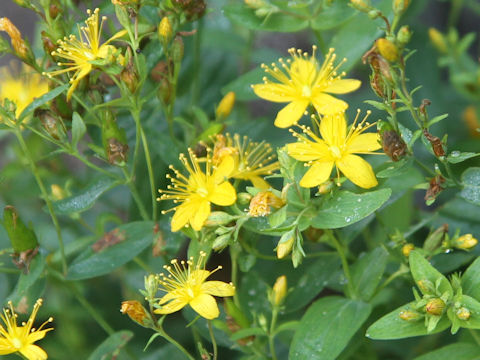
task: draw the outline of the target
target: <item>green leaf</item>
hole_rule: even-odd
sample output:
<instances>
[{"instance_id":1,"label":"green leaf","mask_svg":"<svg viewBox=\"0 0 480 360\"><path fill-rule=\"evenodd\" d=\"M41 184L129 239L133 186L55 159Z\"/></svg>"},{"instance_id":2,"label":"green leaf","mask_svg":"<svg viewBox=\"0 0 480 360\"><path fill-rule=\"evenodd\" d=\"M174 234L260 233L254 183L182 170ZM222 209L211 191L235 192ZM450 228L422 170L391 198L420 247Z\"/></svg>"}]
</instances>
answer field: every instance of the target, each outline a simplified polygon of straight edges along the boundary
<instances>
[{"instance_id":1,"label":"green leaf","mask_svg":"<svg viewBox=\"0 0 480 360\"><path fill-rule=\"evenodd\" d=\"M386 178L404 175L409 171L413 164L413 157L405 157L400 160L396 162L389 162L385 163L382 167L377 170L376 174L377 178Z\"/></svg>"},{"instance_id":2,"label":"green leaf","mask_svg":"<svg viewBox=\"0 0 480 360\"><path fill-rule=\"evenodd\" d=\"M480 155L479 153L467 152L452 151L447 157L447 161L454 164L462 162L466 160Z\"/></svg>"},{"instance_id":3,"label":"green leaf","mask_svg":"<svg viewBox=\"0 0 480 360\"><path fill-rule=\"evenodd\" d=\"M285 302L285 312L288 313L300 309L308 304L322 291L336 270L340 268L340 260L338 257L330 255L322 256L312 264L307 266L302 266L303 275L293 284L288 286L294 285L293 290L287 294Z\"/></svg>"},{"instance_id":4,"label":"green leaf","mask_svg":"<svg viewBox=\"0 0 480 360\"><path fill-rule=\"evenodd\" d=\"M449 327L450 322L447 316L443 316L438 323L434 330L429 333L427 332L427 328L423 317L421 317L415 321L411 320L411 321L404 320L400 318L400 312L407 310L414 310L415 302L411 302L396 309L378 320L367 329L366 336L372 339L381 340L398 339L437 333L442 331Z\"/></svg>"},{"instance_id":5,"label":"green leaf","mask_svg":"<svg viewBox=\"0 0 480 360\"><path fill-rule=\"evenodd\" d=\"M243 27L244 27L254 30L272 31L281 32L296 32L306 28L309 24L308 20L303 20L286 14L273 12L266 16L257 16L254 9L252 9L239 2L240 3L233 3L228 5L223 8L225 15L232 21Z\"/></svg>"},{"instance_id":6,"label":"green leaf","mask_svg":"<svg viewBox=\"0 0 480 360\"><path fill-rule=\"evenodd\" d=\"M353 265L351 270L352 276L352 282L354 285L355 294L359 296L362 300L367 301L372 297L378 285L382 278L386 265L387 265L388 253L383 247L378 247L357 260L357 262Z\"/></svg>"},{"instance_id":7,"label":"green leaf","mask_svg":"<svg viewBox=\"0 0 480 360\"><path fill-rule=\"evenodd\" d=\"M468 295L480 301L480 257L478 257L467 269L463 275L461 279L462 289L464 294Z\"/></svg>"},{"instance_id":8,"label":"green leaf","mask_svg":"<svg viewBox=\"0 0 480 360\"><path fill-rule=\"evenodd\" d=\"M67 276L67 280L77 280L91 278L107 274L131 260L146 248L153 243L153 222L147 221L140 221L126 224L119 226L115 231L120 241L96 253L91 247L87 249L75 259L70 267Z\"/></svg>"},{"instance_id":9,"label":"green leaf","mask_svg":"<svg viewBox=\"0 0 480 360\"><path fill-rule=\"evenodd\" d=\"M259 99L252 90L251 85L263 83L262 79L265 75L265 71L260 67L256 67L256 68L241 75L231 82L226 85L222 88L222 94L225 94L231 91L235 92L236 100L243 101L247 101L252 100Z\"/></svg>"},{"instance_id":10,"label":"green leaf","mask_svg":"<svg viewBox=\"0 0 480 360\"><path fill-rule=\"evenodd\" d=\"M20 115L18 119L20 124L24 119L27 116L37 108L45 104L49 101L57 97L69 87L69 84L66 84L59 87L57 87L45 94L37 98L24 109Z\"/></svg>"},{"instance_id":11,"label":"green leaf","mask_svg":"<svg viewBox=\"0 0 480 360\"><path fill-rule=\"evenodd\" d=\"M271 306L267 298L267 294L269 287L256 271L250 271L243 276L241 280L241 285L238 289L238 295L240 304L244 304L244 306L248 306L246 310L246 314L251 320L254 314L271 314Z\"/></svg>"},{"instance_id":12,"label":"green leaf","mask_svg":"<svg viewBox=\"0 0 480 360\"><path fill-rule=\"evenodd\" d=\"M53 203L53 208L57 214L65 214L80 213L89 209L93 206L98 197L118 184L119 183L109 177L100 177L89 185L82 191L70 197L54 202Z\"/></svg>"},{"instance_id":13,"label":"green leaf","mask_svg":"<svg viewBox=\"0 0 480 360\"><path fill-rule=\"evenodd\" d=\"M45 267L45 258L39 253L34 257L30 263L28 273L21 273L15 288L11 295L8 297L16 307L22 301L28 300L26 302L29 306L33 306L33 305L37 299L30 296L30 289L36 285L39 281L43 274Z\"/></svg>"},{"instance_id":14,"label":"green leaf","mask_svg":"<svg viewBox=\"0 0 480 360\"><path fill-rule=\"evenodd\" d=\"M268 216L268 220L271 227L274 228L278 227L284 223L287 217L287 206L283 206L283 207L279 209L272 214Z\"/></svg>"},{"instance_id":15,"label":"green leaf","mask_svg":"<svg viewBox=\"0 0 480 360\"><path fill-rule=\"evenodd\" d=\"M125 346L128 341L133 337L133 333L127 330L123 330L114 333L101 343L92 353L87 360L100 360L115 359L119 353L120 349Z\"/></svg>"},{"instance_id":16,"label":"green leaf","mask_svg":"<svg viewBox=\"0 0 480 360\"><path fill-rule=\"evenodd\" d=\"M440 293L440 295L447 292L448 294L453 295L453 290L449 282L446 277L437 270L417 251L412 251L409 256L410 269L416 284L420 281L428 280L432 285L437 286L436 290ZM426 292L423 286L419 286L419 288L422 293L427 295L430 294L427 290Z\"/></svg>"},{"instance_id":17,"label":"green leaf","mask_svg":"<svg viewBox=\"0 0 480 360\"><path fill-rule=\"evenodd\" d=\"M78 143L85 134L87 129L85 124L81 116L76 112L74 112L72 118L72 144L74 148L76 148Z\"/></svg>"},{"instance_id":18,"label":"green leaf","mask_svg":"<svg viewBox=\"0 0 480 360\"><path fill-rule=\"evenodd\" d=\"M336 358L346 346L352 337L366 320L371 312L371 306L363 302L339 297L334 296L330 297L325 297L315 302L307 311L302 318L293 339L289 354L289 360L318 359L327 360Z\"/></svg>"},{"instance_id":19,"label":"green leaf","mask_svg":"<svg viewBox=\"0 0 480 360\"><path fill-rule=\"evenodd\" d=\"M388 200L391 194L391 189L383 189L361 194L356 194L346 191L340 191L330 198L326 198L321 204L316 216L312 219L311 223L314 228L327 229L339 228L353 224L363 219L375 211Z\"/></svg>"},{"instance_id":20,"label":"green leaf","mask_svg":"<svg viewBox=\"0 0 480 360\"><path fill-rule=\"evenodd\" d=\"M451 359L460 360L478 360L480 357L480 348L475 344L463 342L459 342L445 346L415 358L414 360L453 360Z\"/></svg>"},{"instance_id":21,"label":"green leaf","mask_svg":"<svg viewBox=\"0 0 480 360\"><path fill-rule=\"evenodd\" d=\"M480 167L472 167L464 171L461 177L464 186L460 194L461 197L470 202L476 205L480 205Z\"/></svg>"},{"instance_id":22,"label":"green leaf","mask_svg":"<svg viewBox=\"0 0 480 360\"><path fill-rule=\"evenodd\" d=\"M439 122L444 119L448 117L448 114L443 114L438 116L437 116L432 119L428 122L427 127L428 128L438 122Z\"/></svg>"},{"instance_id":23,"label":"green leaf","mask_svg":"<svg viewBox=\"0 0 480 360\"><path fill-rule=\"evenodd\" d=\"M348 1L342 0L329 3L325 1L325 6L314 19L310 22L312 29L319 30L325 30L333 28L341 25L350 19L355 13L355 11L352 7L348 6Z\"/></svg>"}]
</instances>

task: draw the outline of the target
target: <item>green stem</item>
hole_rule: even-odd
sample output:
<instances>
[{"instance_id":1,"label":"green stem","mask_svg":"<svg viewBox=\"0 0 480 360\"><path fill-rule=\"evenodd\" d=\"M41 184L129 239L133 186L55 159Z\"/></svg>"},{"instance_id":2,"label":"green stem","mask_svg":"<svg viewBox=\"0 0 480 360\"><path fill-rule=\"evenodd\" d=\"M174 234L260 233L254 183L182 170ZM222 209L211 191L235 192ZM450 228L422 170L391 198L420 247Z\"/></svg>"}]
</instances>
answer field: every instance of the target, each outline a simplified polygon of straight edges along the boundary
<instances>
[{"instance_id":1,"label":"green stem","mask_svg":"<svg viewBox=\"0 0 480 360\"><path fill-rule=\"evenodd\" d=\"M201 66L201 48L203 24L203 19L199 19L197 27L197 32L194 38L193 61L194 67L193 71L194 77L193 75L192 88L192 100L191 102L193 106L198 103L198 101L200 90L200 85L199 78Z\"/></svg>"},{"instance_id":2,"label":"green stem","mask_svg":"<svg viewBox=\"0 0 480 360\"><path fill-rule=\"evenodd\" d=\"M51 218L56 230L58 240L61 257L63 273L66 274L67 272L67 265L63 240L59 223L53 208L53 206L39 173L29 149L24 140L20 128L15 128L15 134L25 155L27 158L33 174L36 180L37 184L40 189L42 197L46 203Z\"/></svg>"},{"instance_id":3,"label":"green stem","mask_svg":"<svg viewBox=\"0 0 480 360\"><path fill-rule=\"evenodd\" d=\"M445 168L450 179L459 187L463 186L462 185L456 178L453 173L453 172L449 163L446 159L442 160L441 161Z\"/></svg>"},{"instance_id":4,"label":"green stem","mask_svg":"<svg viewBox=\"0 0 480 360\"><path fill-rule=\"evenodd\" d=\"M145 156L149 178L151 194L152 198L152 217L153 221L157 221L157 209L158 203L156 199L156 190L155 181L152 164L148 143L145 133L142 127L140 127L141 131L141 135L142 143L144 150Z\"/></svg>"},{"instance_id":5,"label":"green stem","mask_svg":"<svg viewBox=\"0 0 480 360\"><path fill-rule=\"evenodd\" d=\"M209 333L212 343L213 347L213 360L217 360L217 352L218 352L216 340L213 331L211 319L207 321L208 325Z\"/></svg>"},{"instance_id":6,"label":"green stem","mask_svg":"<svg viewBox=\"0 0 480 360\"><path fill-rule=\"evenodd\" d=\"M230 251L231 263L231 280L234 285L237 286L238 272L237 252L235 251ZM238 298L238 293L239 292L235 291L233 298L235 305L240 306L240 302Z\"/></svg>"},{"instance_id":7,"label":"green stem","mask_svg":"<svg viewBox=\"0 0 480 360\"><path fill-rule=\"evenodd\" d=\"M169 342L179 349L189 360L195 360L195 358L179 343L174 339L171 337L166 333L161 325L158 325L156 329L159 334Z\"/></svg>"},{"instance_id":8,"label":"green stem","mask_svg":"<svg viewBox=\"0 0 480 360\"><path fill-rule=\"evenodd\" d=\"M332 232L330 230L329 234L332 241L340 257L345 277L347 281L347 287L349 291L351 297L354 299L356 298L356 293L354 289L351 275L347 259L346 258L344 250L342 245Z\"/></svg>"},{"instance_id":9,"label":"green stem","mask_svg":"<svg viewBox=\"0 0 480 360\"><path fill-rule=\"evenodd\" d=\"M126 184L129 188L133 198L140 212L141 217L145 220L149 220L150 219L148 213L145 208L143 203L142 202L139 194L128 173L126 169L122 167L122 170L124 174L126 180Z\"/></svg>"},{"instance_id":10,"label":"green stem","mask_svg":"<svg viewBox=\"0 0 480 360\"><path fill-rule=\"evenodd\" d=\"M313 30L315 36L317 40L318 46L320 50L324 56L327 54L328 50L322 35L320 31L318 30Z\"/></svg>"},{"instance_id":11,"label":"green stem","mask_svg":"<svg viewBox=\"0 0 480 360\"><path fill-rule=\"evenodd\" d=\"M275 336L275 332L276 322L278 314L278 308L274 305L272 312L272 317L268 338L270 352L272 359L273 360L277 360L277 356L276 356L274 340Z\"/></svg>"},{"instance_id":12,"label":"green stem","mask_svg":"<svg viewBox=\"0 0 480 360\"><path fill-rule=\"evenodd\" d=\"M437 175L436 174L434 171L429 168L424 164L416 158L414 158L415 162L421 167L428 173L433 176Z\"/></svg>"}]
</instances>

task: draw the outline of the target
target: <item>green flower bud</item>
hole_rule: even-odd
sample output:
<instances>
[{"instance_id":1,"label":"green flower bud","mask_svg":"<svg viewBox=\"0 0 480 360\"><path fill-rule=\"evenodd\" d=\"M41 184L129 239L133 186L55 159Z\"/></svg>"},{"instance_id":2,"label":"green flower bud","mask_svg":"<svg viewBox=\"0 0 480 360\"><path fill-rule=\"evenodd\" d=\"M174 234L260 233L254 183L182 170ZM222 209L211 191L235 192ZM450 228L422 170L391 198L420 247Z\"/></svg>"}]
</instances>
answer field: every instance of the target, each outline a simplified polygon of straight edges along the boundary
<instances>
[{"instance_id":1,"label":"green flower bud","mask_svg":"<svg viewBox=\"0 0 480 360\"><path fill-rule=\"evenodd\" d=\"M402 26L399 31L397 35L397 39L400 45L404 46L409 42L412 35L412 33L409 28L408 26Z\"/></svg>"},{"instance_id":2,"label":"green flower bud","mask_svg":"<svg viewBox=\"0 0 480 360\"><path fill-rule=\"evenodd\" d=\"M430 314L433 315L441 315L443 312L446 306L445 302L441 299L440 298L436 298L427 302L425 306L425 311Z\"/></svg>"},{"instance_id":3,"label":"green flower bud","mask_svg":"<svg viewBox=\"0 0 480 360\"><path fill-rule=\"evenodd\" d=\"M460 308L456 310L456 315L460 320L464 320L465 321L469 319L471 315L471 314L470 310L464 307L460 307Z\"/></svg>"}]
</instances>

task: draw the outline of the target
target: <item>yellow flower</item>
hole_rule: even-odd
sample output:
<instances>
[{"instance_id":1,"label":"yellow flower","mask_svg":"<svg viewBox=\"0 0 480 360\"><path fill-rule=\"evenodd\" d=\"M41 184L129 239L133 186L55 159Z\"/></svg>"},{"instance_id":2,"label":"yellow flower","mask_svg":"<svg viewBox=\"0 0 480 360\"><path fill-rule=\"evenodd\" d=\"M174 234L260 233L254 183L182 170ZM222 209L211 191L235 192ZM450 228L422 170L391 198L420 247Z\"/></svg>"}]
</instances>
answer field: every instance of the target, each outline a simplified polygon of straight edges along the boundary
<instances>
[{"instance_id":1,"label":"yellow flower","mask_svg":"<svg viewBox=\"0 0 480 360\"><path fill-rule=\"evenodd\" d=\"M207 155L206 159L198 159L190 148L189 150L190 162L184 154L180 154L180 159L188 173L188 178L171 166L169 167L175 172L175 177L167 176L171 181L172 185L167 187L168 190L159 190L162 195L156 200L172 200L176 203L182 203L169 210L175 211L171 224L171 231L178 231L189 223L196 232L201 229L211 212L210 205L211 203L222 206L229 206L236 202L236 193L235 189L227 180L234 167L233 157L227 156L216 167L212 162L210 152ZM204 173L201 167L200 161L206 162ZM161 213L165 214L166 210Z\"/></svg>"},{"instance_id":2,"label":"yellow flower","mask_svg":"<svg viewBox=\"0 0 480 360\"><path fill-rule=\"evenodd\" d=\"M80 81L92 71L94 66L92 62L97 60L106 59L111 56L116 52L116 48L108 43L126 34L126 29L117 33L103 44L100 43L102 27L106 17L103 16L99 25L99 10L98 8L93 11L87 10L89 17L85 22L86 26L79 29L80 40L75 35L71 35L63 40L58 40L59 48L50 54L66 60L69 62L59 62L57 66L65 66L66 68L45 74L50 77L72 71L75 72L70 81L71 86L67 94L67 100L69 100ZM117 60L121 62L121 55Z\"/></svg>"},{"instance_id":3,"label":"yellow flower","mask_svg":"<svg viewBox=\"0 0 480 360\"><path fill-rule=\"evenodd\" d=\"M7 98L14 102L16 106L15 114L17 118L22 112L35 98L39 97L48 92L48 85L46 81L43 81L41 76L36 73L32 73L32 69L25 65L24 65L20 76L12 74L18 72L8 67L2 67L0 70L0 101L3 102L3 100Z\"/></svg>"},{"instance_id":4,"label":"yellow flower","mask_svg":"<svg viewBox=\"0 0 480 360\"><path fill-rule=\"evenodd\" d=\"M198 258L195 262L192 256L188 261L179 261L175 259L171 261L172 266L165 265L164 268L168 271L169 275L160 274L160 284L166 293L159 301L161 308L153 311L158 314L169 314L177 311L188 305L189 305L201 316L207 319L213 319L219 317L219 310L214 296L224 297L233 296L235 292L235 288L232 283L227 283L220 281L205 281L209 276L221 268L221 266L212 271L205 270L205 260L206 254L201 251Z\"/></svg>"},{"instance_id":5,"label":"yellow flower","mask_svg":"<svg viewBox=\"0 0 480 360\"><path fill-rule=\"evenodd\" d=\"M273 63L271 68L264 64L262 66L267 74L279 82L271 82L267 77L263 78L264 84L251 85L255 94L266 100L279 103L286 102L290 103L278 113L275 122L275 126L282 128L290 127L301 118L309 104L313 104L318 113L324 115L345 111L349 107L347 103L328 94L342 94L354 91L359 88L361 81L352 79L342 79L345 73L337 74L337 70L347 59L342 60L338 65L334 66L335 57L334 49L329 49L324 62L320 67L315 57L316 46L313 46L313 53L309 59L307 53L291 48L289 52L293 58L286 61L279 59L280 67Z\"/></svg>"},{"instance_id":6,"label":"yellow flower","mask_svg":"<svg viewBox=\"0 0 480 360\"><path fill-rule=\"evenodd\" d=\"M4 309L1 317L6 328L0 325L0 355L5 355L18 352L29 360L43 360L49 358L46 352L38 346L33 344L35 342L43 338L47 332L52 330L54 328L42 329L46 324L53 321L53 318L50 318L37 329L32 329L33 323L39 308L43 301L39 299L34 306L31 316L26 323L22 323L22 326L17 326L17 316L15 313L12 303L9 302L10 309Z\"/></svg>"},{"instance_id":7,"label":"yellow flower","mask_svg":"<svg viewBox=\"0 0 480 360\"><path fill-rule=\"evenodd\" d=\"M337 166L337 177L340 171L355 184L363 188L370 188L377 185L376 177L370 165L360 157L353 154L370 154L374 151L380 149L378 133L362 133L375 124L365 123L370 111L360 123L356 125L360 111L358 111L354 123L348 131L344 113L326 116L322 118L321 122L312 116L313 121L319 129L322 139L315 134L310 127L301 126L304 136L293 131L291 133L300 140L296 143L287 144L288 154L297 160L307 162L306 166L310 167L301 180L300 185L307 188L317 186L329 179L333 166Z\"/></svg>"},{"instance_id":8,"label":"yellow flower","mask_svg":"<svg viewBox=\"0 0 480 360\"><path fill-rule=\"evenodd\" d=\"M276 157L270 145L263 141L259 143L253 142L245 136L241 139L239 135L235 134L232 138L227 132L226 136L221 135L217 135L213 153L213 162L215 165L220 163L225 157L229 156L233 158L234 164L233 172L228 176L232 178L250 181L255 187L266 191L270 186L261 176L268 175L279 168L279 161L274 161Z\"/></svg>"}]
</instances>

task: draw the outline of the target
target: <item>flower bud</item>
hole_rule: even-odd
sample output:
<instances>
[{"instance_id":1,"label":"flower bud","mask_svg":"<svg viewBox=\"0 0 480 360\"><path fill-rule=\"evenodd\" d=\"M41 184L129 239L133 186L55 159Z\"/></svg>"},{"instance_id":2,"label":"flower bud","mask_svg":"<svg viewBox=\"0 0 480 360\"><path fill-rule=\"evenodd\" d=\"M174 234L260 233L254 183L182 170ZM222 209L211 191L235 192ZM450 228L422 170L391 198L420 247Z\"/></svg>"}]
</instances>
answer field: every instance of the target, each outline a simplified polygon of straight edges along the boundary
<instances>
[{"instance_id":1,"label":"flower bud","mask_svg":"<svg viewBox=\"0 0 480 360\"><path fill-rule=\"evenodd\" d=\"M7 206L4 208L3 225L6 230L10 240L15 253L20 253L28 250L35 249L38 245L38 243L36 235L32 228L26 226L19 216L16 210L13 206Z\"/></svg>"},{"instance_id":2,"label":"flower bud","mask_svg":"<svg viewBox=\"0 0 480 360\"><path fill-rule=\"evenodd\" d=\"M376 40L376 46L381 56L390 62L394 62L398 60L399 56L399 52L398 49L395 44L388 40L384 38L381 38Z\"/></svg>"},{"instance_id":3,"label":"flower bud","mask_svg":"<svg viewBox=\"0 0 480 360\"><path fill-rule=\"evenodd\" d=\"M147 301L152 302L155 298L155 296L158 291L159 284L159 280L157 276L153 274L149 274L149 275L144 277L144 285L147 295Z\"/></svg>"},{"instance_id":4,"label":"flower bud","mask_svg":"<svg viewBox=\"0 0 480 360\"><path fill-rule=\"evenodd\" d=\"M446 236L448 232L448 224L444 224L438 228L430 234L429 234L424 243L423 248L425 250L428 252L432 252L439 248L445 239Z\"/></svg>"},{"instance_id":5,"label":"flower bud","mask_svg":"<svg viewBox=\"0 0 480 360\"><path fill-rule=\"evenodd\" d=\"M456 310L456 316L461 320L465 320L463 321L469 320L470 316L471 318L471 314L470 310L464 307L460 307L460 308Z\"/></svg>"},{"instance_id":6,"label":"flower bud","mask_svg":"<svg viewBox=\"0 0 480 360\"><path fill-rule=\"evenodd\" d=\"M109 163L113 165L117 165L122 166L127 160L128 147L125 130L120 128L119 127L112 113L110 111L106 113L104 118L102 122L102 141Z\"/></svg>"},{"instance_id":7,"label":"flower bud","mask_svg":"<svg viewBox=\"0 0 480 360\"><path fill-rule=\"evenodd\" d=\"M363 12L367 12L371 10L372 8L369 0L350 0L350 5L354 8L358 10Z\"/></svg>"},{"instance_id":8,"label":"flower bud","mask_svg":"<svg viewBox=\"0 0 480 360\"><path fill-rule=\"evenodd\" d=\"M370 10L368 13L369 18L373 20L378 18L382 13L378 10L372 9L374 10Z\"/></svg>"},{"instance_id":9,"label":"flower bud","mask_svg":"<svg viewBox=\"0 0 480 360\"><path fill-rule=\"evenodd\" d=\"M271 300L273 306L278 306L282 304L286 296L287 292L287 279L285 275L281 275L283 276L278 277L273 287L272 293Z\"/></svg>"},{"instance_id":10,"label":"flower bud","mask_svg":"<svg viewBox=\"0 0 480 360\"><path fill-rule=\"evenodd\" d=\"M219 119L223 119L229 116L232 110L235 103L235 93L231 91L230 91L223 97L218 106L216 110L216 118Z\"/></svg>"},{"instance_id":11,"label":"flower bud","mask_svg":"<svg viewBox=\"0 0 480 360\"><path fill-rule=\"evenodd\" d=\"M402 26L398 32L397 37L397 41L398 41L400 45L404 46L410 41L412 34L408 26L404 25L406 26Z\"/></svg>"},{"instance_id":12,"label":"flower bud","mask_svg":"<svg viewBox=\"0 0 480 360\"><path fill-rule=\"evenodd\" d=\"M410 2L410 0L393 0L393 7L394 13L399 14L403 13L408 7Z\"/></svg>"},{"instance_id":13,"label":"flower bud","mask_svg":"<svg viewBox=\"0 0 480 360\"><path fill-rule=\"evenodd\" d=\"M421 316L421 314L415 311L409 310L405 309L407 310L404 310L400 311L399 316L402 320L409 321L414 321L418 320Z\"/></svg>"},{"instance_id":14,"label":"flower bud","mask_svg":"<svg viewBox=\"0 0 480 360\"><path fill-rule=\"evenodd\" d=\"M212 212L211 212L208 218L204 224L206 226L214 226L225 225L235 219L235 217L225 212L219 211L214 211Z\"/></svg>"},{"instance_id":15,"label":"flower bud","mask_svg":"<svg viewBox=\"0 0 480 360\"><path fill-rule=\"evenodd\" d=\"M132 59L131 57L129 62L125 67L120 74L120 78L122 81L127 87L132 94L133 94L137 91L139 81L137 72L133 63L133 57Z\"/></svg>"},{"instance_id":16,"label":"flower bud","mask_svg":"<svg viewBox=\"0 0 480 360\"><path fill-rule=\"evenodd\" d=\"M422 292L422 293L429 294L433 293L435 289L431 281L427 280L428 279L422 279L424 280L419 280L417 283L417 285Z\"/></svg>"},{"instance_id":17,"label":"flower bud","mask_svg":"<svg viewBox=\"0 0 480 360\"><path fill-rule=\"evenodd\" d=\"M145 326L149 317L144 307L138 301L134 300L130 300L128 301L123 301L120 310L122 314L127 314L130 318L132 320L142 326Z\"/></svg>"},{"instance_id":18,"label":"flower bud","mask_svg":"<svg viewBox=\"0 0 480 360\"><path fill-rule=\"evenodd\" d=\"M434 28L430 28L428 34L429 32L429 36L430 40L436 49L441 53L446 54L448 51L447 40L446 42L445 38L441 32Z\"/></svg>"},{"instance_id":19,"label":"flower bud","mask_svg":"<svg viewBox=\"0 0 480 360\"><path fill-rule=\"evenodd\" d=\"M286 257L292 250L295 238L293 235L285 241L283 242L279 241L279 242L276 249L278 259L282 259Z\"/></svg>"},{"instance_id":20,"label":"flower bud","mask_svg":"<svg viewBox=\"0 0 480 360\"><path fill-rule=\"evenodd\" d=\"M67 197L67 194L65 190L60 186L56 184L52 184L51 187L51 196L54 201L58 201L63 199Z\"/></svg>"},{"instance_id":21,"label":"flower bud","mask_svg":"<svg viewBox=\"0 0 480 360\"><path fill-rule=\"evenodd\" d=\"M322 194L322 195L330 193L335 187L335 182L331 180L328 180L318 186L318 194Z\"/></svg>"},{"instance_id":22,"label":"flower bud","mask_svg":"<svg viewBox=\"0 0 480 360\"><path fill-rule=\"evenodd\" d=\"M445 302L441 299L440 298L436 298L427 302L425 306L425 311L430 314L433 315L437 315L437 316L442 314L446 306Z\"/></svg>"},{"instance_id":23,"label":"flower bud","mask_svg":"<svg viewBox=\"0 0 480 360\"><path fill-rule=\"evenodd\" d=\"M174 63L174 66L179 66L183 58L184 54L184 44L182 39L180 36L176 36L173 42L172 47L172 59Z\"/></svg>"},{"instance_id":24,"label":"flower bud","mask_svg":"<svg viewBox=\"0 0 480 360\"><path fill-rule=\"evenodd\" d=\"M50 54L55 51L57 47L49 36L45 31L42 31L41 34L41 38L43 46L44 49L47 54Z\"/></svg>"},{"instance_id":25,"label":"flower bud","mask_svg":"<svg viewBox=\"0 0 480 360\"><path fill-rule=\"evenodd\" d=\"M411 251L415 249L415 246L409 242L402 247L402 254L406 257L408 257Z\"/></svg>"},{"instance_id":26,"label":"flower bud","mask_svg":"<svg viewBox=\"0 0 480 360\"><path fill-rule=\"evenodd\" d=\"M34 116L39 118L46 132L53 138L57 140L64 140L68 137L66 136L67 131L63 122L61 118L55 115L52 111L43 109L36 109L34 112Z\"/></svg>"},{"instance_id":27,"label":"flower bud","mask_svg":"<svg viewBox=\"0 0 480 360\"><path fill-rule=\"evenodd\" d=\"M250 203L251 199L252 199L252 195L248 193L242 192L237 194L237 202L238 200L239 204L244 205L248 203Z\"/></svg>"},{"instance_id":28,"label":"flower bud","mask_svg":"<svg viewBox=\"0 0 480 360\"><path fill-rule=\"evenodd\" d=\"M392 129L393 130L380 130L380 136L384 153L389 156L391 160L395 162L400 160L406 155L407 151L407 146L401 137L396 131ZM386 124L384 121L382 124Z\"/></svg>"},{"instance_id":29,"label":"flower bud","mask_svg":"<svg viewBox=\"0 0 480 360\"><path fill-rule=\"evenodd\" d=\"M164 16L160 22L159 26L158 27L158 34L159 38L165 48L168 45L171 40L173 36L173 32L172 25L170 19L166 16Z\"/></svg>"},{"instance_id":30,"label":"flower bud","mask_svg":"<svg viewBox=\"0 0 480 360\"><path fill-rule=\"evenodd\" d=\"M474 238L472 234L466 234L461 236L455 241L454 246L459 249L468 250L472 248L477 245L478 241L476 238Z\"/></svg>"},{"instance_id":31,"label":"flower bud","mask_svg":"<svg viewBox=\"0 0 480 360\"><path fill-rule=\"evenodd\" d=\"M480 136L480 121L477 110L474 105L471 105L466 108L465 109L462 115L462 118L466 124L469 131L469 134L473 137L479 138Z\"/></svg>"}]
</instances>

